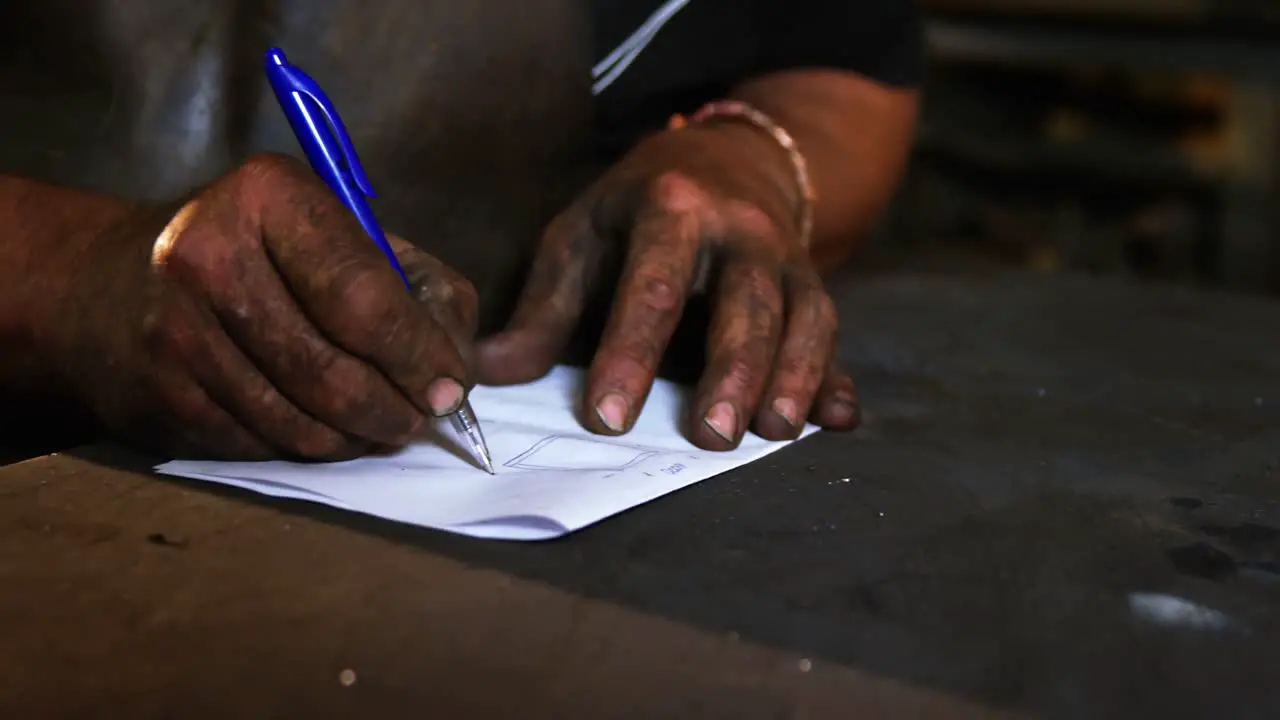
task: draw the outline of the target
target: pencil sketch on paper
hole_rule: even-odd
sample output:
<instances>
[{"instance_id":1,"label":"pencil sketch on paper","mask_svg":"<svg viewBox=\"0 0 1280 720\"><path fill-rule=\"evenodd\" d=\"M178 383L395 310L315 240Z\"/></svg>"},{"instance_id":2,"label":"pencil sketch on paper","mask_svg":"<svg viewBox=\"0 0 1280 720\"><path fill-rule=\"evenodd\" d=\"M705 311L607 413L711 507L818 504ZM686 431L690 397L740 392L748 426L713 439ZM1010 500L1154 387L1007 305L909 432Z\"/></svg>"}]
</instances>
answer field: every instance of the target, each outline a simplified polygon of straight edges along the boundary
<instances>
[{"instance_id":1,"label":"pencil sketch on paper","mask_svg":"<svg viewBox=\"0 0 1280 720\"><path fill-rule=\"evenodd\" d=\"M505 463L508 468L530 471L555 470L616 472L632 467L658 453L642 448L598 441L593 439L556 435L543 438L528 449Z\"/></svg>"}]
</instances>

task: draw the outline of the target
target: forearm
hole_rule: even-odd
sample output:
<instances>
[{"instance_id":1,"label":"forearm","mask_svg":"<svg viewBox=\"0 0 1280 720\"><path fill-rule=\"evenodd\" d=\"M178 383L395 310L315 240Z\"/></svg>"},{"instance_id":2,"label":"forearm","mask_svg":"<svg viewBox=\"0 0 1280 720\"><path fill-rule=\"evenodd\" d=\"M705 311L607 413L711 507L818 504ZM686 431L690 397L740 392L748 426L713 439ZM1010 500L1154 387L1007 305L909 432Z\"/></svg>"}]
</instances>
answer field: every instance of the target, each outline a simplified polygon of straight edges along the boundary
<instances>
[{"instance_id":1,"label":"forearm","mask_svg":"<svg viewBox=\"0 0 1280 720\"><path fill-rule=\"evenodd\" d=\"M0 391L7 394L45 391L49 378L38 350L42 330L60 321L52 309L54 300L68 292L74 279L53 269L75 265L59 261L74 251L85 237L115 221L129 208L126 202L11 176L0 175L0 339L5 351L0 362Z\"/></svg>"},{"instance_id":2,"label":"forearm","mask_svg":"<svg viewBox=\"0 0 1280 720\"><path fill-rule=\"evenodd\" d=\"M846 71L806 70L766 75L737 87L732 97L749 103L770 117L793 136L806 160L816 196L811 255L820 269L829 269L843 262L870 232L894 194L905 168L915 128L918 101L915 90L890 88Z\"/></svg>"}]
</instances>

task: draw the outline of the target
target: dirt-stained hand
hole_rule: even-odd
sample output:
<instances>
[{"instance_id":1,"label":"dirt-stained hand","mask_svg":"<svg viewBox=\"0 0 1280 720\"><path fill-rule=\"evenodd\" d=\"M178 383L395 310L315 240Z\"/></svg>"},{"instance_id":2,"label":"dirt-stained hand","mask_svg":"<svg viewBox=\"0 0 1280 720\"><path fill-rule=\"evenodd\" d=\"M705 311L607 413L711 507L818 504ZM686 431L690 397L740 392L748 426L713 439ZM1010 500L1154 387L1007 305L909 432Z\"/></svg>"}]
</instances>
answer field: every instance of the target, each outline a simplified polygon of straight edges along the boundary
<instances>
[{"instance_id":1,"label":"dirt-stained hand","mask_svg":"<svg viewBox=\"0 0 1280 720\"><path fill-rule=\"evenodd\" d=\"M544 374L558 359L595 290L617 281L609 320L590 368L583 415L590 430L607 434L625 433L639 414L689 298L703 291L711 297L713 312L706 339L707 362L691 406L691 441L707 450L736 448L749 427L768 439L793 439L808 419L827 429L852 429L859 421L859 410L853 381L833 364L837 322L836 311L798 235L790 165L771 139L750 127L724 125L665 131L645 140L548 226L513 320L503 332L480 343L477 360L481 383L523 382ZM601 260L616 241L626 243L621 279L602 277Z\"/></svg>"},{"instance_id":2,"label":"dirt-stained hand","mask_svg":"<svg viewBox=\"0 0 1280 720\"><path fill-rule=\"evenodd\" d=\"M399 238L391 238L415 288L411 294L383 255L333 193L303 165L285 156L257 156L184 202L161 208L144 208L84 243L68 260L77 279L63 304L61 330L46 342L68 381L111 432L147 448L175 456L247 460L279 457L322 460L354 457L372 449L400 446L415 436L433 415L448 414L460 404L469 385L470 342L475 331L476 297L466 280Z\"/></svg>"}]
</instances>

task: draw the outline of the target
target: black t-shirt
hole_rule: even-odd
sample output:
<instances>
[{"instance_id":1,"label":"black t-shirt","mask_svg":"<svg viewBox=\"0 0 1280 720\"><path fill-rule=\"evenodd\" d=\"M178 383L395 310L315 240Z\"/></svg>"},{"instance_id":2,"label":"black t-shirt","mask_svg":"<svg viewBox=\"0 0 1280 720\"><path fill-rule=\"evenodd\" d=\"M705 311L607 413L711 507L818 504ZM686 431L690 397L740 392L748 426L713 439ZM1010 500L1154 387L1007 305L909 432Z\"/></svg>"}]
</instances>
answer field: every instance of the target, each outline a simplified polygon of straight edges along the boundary
<instances>
[{"instance_id":1,"label":"black t-shirt","mask_svg":"<svg viewBox=\"0 0 1280 720\"><path fill-rule=\"evenodd\" d=\"M923 60L919 17L914 2L906 0L594 0L597 64L592 70L602 153L615 156L643 133L661 126L673 112L690 112L702 103L721 96L742 80L772 71L820 66L849 70L892 86L913 86L920 80Z\"/></svg>"}]
</instances>

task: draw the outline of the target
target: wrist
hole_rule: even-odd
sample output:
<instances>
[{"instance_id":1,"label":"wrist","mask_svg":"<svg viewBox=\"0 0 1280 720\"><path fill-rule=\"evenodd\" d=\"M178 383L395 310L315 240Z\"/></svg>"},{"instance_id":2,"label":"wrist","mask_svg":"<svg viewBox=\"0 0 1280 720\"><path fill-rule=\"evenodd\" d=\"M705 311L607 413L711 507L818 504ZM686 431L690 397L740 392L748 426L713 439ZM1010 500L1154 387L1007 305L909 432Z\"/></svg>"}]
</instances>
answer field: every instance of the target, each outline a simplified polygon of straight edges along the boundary
<instances>
[{"instance_id":1,"label":"wrist","mask_svg":"<svg viewBox=\"0 0 1280 720\"><path fill-rule=\"evenodd\" d=\"M750 153L759 167L772 169L771 177L774 185L790 201L791 215L800 245L807 250L810 244L815 212L816 195L810 178L807 161L791 134L771 117L748 103L731 99L707 103L688 119L680 115L673 116L668 127L674 129L695 126L701 128L718 128L720 132L738 136L739 152Z\"/></svg>"},{"instance_id":2,"label":"wrist","mask_svg":"<svg viewBox=\"0 0 1280 720\"><path fill-rule=\"evenodd\" d=\"M787 152L765 133L746 123L730 118L714 118L705 122L705 127L724 137L762 176L768 179L771 184L785 200L791 215L796 216L796 210L804 201L803 193L795 182L793 167Z\"/></svg>"},{"instance_id":3,"label":"wrist","mask_svg":"<svg viewBox=\"0 0 1280 720\"><path fill-rule=\"evenodd\" d=\"M83 262L84 250L101 231L127 214L131 206L127 202L12 177L0 177L0 264L0 333L6 344L5 358L0 363L0 381L5 387L38 390L52 389L58 375L50 341L64 319L65 299L73 293L79 279L73 269Z\"/></svg>"}]
</instances>

